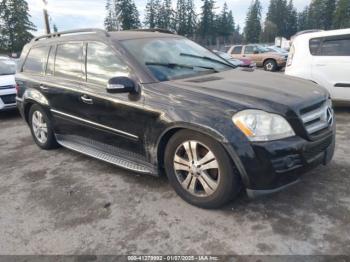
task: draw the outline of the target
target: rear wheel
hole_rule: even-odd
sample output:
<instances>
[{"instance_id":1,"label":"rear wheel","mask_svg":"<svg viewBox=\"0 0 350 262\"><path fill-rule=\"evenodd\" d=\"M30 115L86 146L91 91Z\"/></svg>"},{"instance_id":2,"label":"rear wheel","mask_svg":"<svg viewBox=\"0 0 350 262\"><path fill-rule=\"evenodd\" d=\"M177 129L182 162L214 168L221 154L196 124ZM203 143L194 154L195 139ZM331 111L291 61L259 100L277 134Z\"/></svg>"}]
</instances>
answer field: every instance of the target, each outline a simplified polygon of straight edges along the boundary
<instances>
[{"instance_id":1,"label":"rear wheel","mask_svg":"<svg viewBox=\"0 0 350 262\"><path fill-rule=\"evenodd\" d=\"M178 132L170 139L165 152L165 167L167 175L171 184L180 197L192 204L204 208L217 208L225 204L232 199L239 193L240 185L240 179L229 157L221 144L211 138L201 134L186 130Z\"/></svg>"},{"instance_id":2,"label":"rear wheel","mask_svg":"<svg viewBox=\"0 0 350 262\"><path fill-rule=\"evenodd\" d=\"M264 67L265 71L268 71L273 72L277 71L278 67L277 62L275 60L271 59L270 59L266 61L265 60Z\"/></svg>"},{"instance_id":3,"label":"rear wheel","mask_svg":"<svg viewBox=\"0 0 350 262\"><path fill-rule=\"evenodd\" d=\"M49 149L53 149L58 147L58 144L55 138L51 123L44 109L40 106L36 104L30 108L29 115L29 122L31 131L33 138L36 143L40 148L48 150Z\"/></svg>"}]
</instances>

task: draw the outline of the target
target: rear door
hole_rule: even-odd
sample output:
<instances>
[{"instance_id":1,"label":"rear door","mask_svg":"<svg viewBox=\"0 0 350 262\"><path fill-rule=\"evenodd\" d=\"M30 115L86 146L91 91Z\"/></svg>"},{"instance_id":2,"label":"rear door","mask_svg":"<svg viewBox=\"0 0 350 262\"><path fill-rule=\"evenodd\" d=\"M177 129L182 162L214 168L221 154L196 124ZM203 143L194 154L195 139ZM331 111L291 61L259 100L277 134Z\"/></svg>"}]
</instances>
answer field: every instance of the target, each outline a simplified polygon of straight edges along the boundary
<instances>
[{"instance_id":1,"label":"rear door","mask_svg":"<svg viewBox=\"0 0 350 262\"><path fill-rule=\"evenodd\" d=\"M42 88L49 100L51 112L54 117L54 122L55 132L60 135L82 135L84 131L79 124L79 122L74 118L80 114L81 101L83 94L81 88L84 82L84 61L83 42L69 42L67 43L60 43L56 46L52 46L49 57L48 62L45 81L42 82Z\"/></svg>"},{"instance_id":2,"label":"rear door","mask_svg":"<svg viewBox=\"0 0 350 262\"><path fill-rule=\"evenodd\" d=\"M317 50L312 50L314 54L312 66L312 76L315 81L329 90L333 99L340 100L350 100L350 35L344 35L340 36L324 37L320 44L320 48ZM310 43L314 41L316 40L311 40Z\"/></svg>"}]
</instances>

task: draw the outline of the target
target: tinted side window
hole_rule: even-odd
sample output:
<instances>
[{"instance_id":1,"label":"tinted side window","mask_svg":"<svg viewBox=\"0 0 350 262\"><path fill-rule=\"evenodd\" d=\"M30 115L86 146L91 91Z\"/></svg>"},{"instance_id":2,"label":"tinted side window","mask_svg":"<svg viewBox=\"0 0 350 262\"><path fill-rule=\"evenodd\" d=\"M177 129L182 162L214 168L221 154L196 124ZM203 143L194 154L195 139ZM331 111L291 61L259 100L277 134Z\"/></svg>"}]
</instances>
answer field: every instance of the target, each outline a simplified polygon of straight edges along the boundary
<instances>
[{"instance_id":1,"label":"tinted side window","mask_svg":"<svg viewBox=\"0 0 350 262\"><path fill-rule=\"evenodd\" d=\"M57 76L75 80L82 80L83 58L83 43L68 43L66 44L62 44L57 46L56 58L55 63L55 76Z\"/></svg>"},{"instance_id":2,"label":"tinted side window","mask_svg":"<svg viewBox=\"0 0 350 262\"><path fill-rule=\"evenodd\" d=\"M54 73L54 64L56 51L56 47L54 46L52 46L50 50L49 56L48 58L48 62L46 70L46 75L53 75Z\"/></svg>"},{"instance_id":3,"label":"tinted side window","mask_svg":"<svg viewBox=\"0 0 350 262\"><path fill-rule=\"evenodd\" d=\"M50 46L43 46L41 47L35 47L30 50L24 65L23 68L23 72L26 72L36 74L43 74L45 71L46 64L49 50Z\"/></svg>"},{"instance_id":4,"label":"tinted side window","mask_svg":"<svg viewBox=\"0 0 350 262\"><path fill-rule=\"evenodd\" d=\"M311 39L309 43L309 44L310 53L313 55L319 55L320 48L322 41L321 37L316 39Z\"/></svg>"},{"instance_id":5,"label":"tinted side window","mask_svg":"<svg viewBox=\"0 0 350 262\"><path fill-rule=\"evenodd\" d=\"M232 53L233 54L241 54L242 50L242 46L237 46L233 48Z\"/></svg>"},{"instance_id":6,"label":"tinted side window","mask_svg":"<svg viewBox=\"0 0 350 262\"><path fill-rule=\"evenodd\" d=\"M245 49L244 53L247 54L254 54L255 47L253 46L246 46Z\"/></svg>"},{"instance_id":7,"label":"tinted side window","mask_svg":"<svg viewBox=\"0 0 350 262\"><path fill-rule=\"evenodd\" d=\"M126 64L122 62L118 56L107 46L101 43L88 43L87 52L87 81L91 83L106 85L109 79L113 77L122 76L128 76L130 73L130 71Z\"/></svg>"},{"instance_id":8,"label":"tinted side window","mask_svg":"<svg viewBox=\"0 0 350 262\"><path fill-rule=\"evenodd\" d=\"M321 50L321 55L326 56L350 56L350 36L347 38L339 39L335 39L329 40L325 39L325 41L323 43Z\"/></svg>"}]
</instances>

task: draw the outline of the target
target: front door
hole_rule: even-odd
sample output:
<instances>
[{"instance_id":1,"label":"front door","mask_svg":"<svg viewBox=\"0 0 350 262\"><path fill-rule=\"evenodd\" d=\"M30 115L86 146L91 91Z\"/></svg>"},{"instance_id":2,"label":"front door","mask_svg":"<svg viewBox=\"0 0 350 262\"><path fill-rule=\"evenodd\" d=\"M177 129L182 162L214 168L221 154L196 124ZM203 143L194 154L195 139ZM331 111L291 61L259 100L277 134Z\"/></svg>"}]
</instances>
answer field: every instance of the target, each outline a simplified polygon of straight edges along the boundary
<instances>
[{"instance_id":1,"label":"front door","mask_svg":"<svg viewBox=\"0 0 350 262\"><path fill-rule=\"evenodd\" d=\"M117 154L123 154L125 157L130 156L137 159L146 161L146 155L144 145L144 135L145 119L141 116L144 114L143 101L141 96L126 94L115 94L107 93L106 89L109 78L123 76L132 77L132 72L128 66L122 60L118 54L110 47L103 43L95 42L90 42L86 44L86 83L83 89L86 101L82 101L80 108L80 117L90 122L89 129L89 138L108 149L115 148Z\"/></svg>"}]
</instances>

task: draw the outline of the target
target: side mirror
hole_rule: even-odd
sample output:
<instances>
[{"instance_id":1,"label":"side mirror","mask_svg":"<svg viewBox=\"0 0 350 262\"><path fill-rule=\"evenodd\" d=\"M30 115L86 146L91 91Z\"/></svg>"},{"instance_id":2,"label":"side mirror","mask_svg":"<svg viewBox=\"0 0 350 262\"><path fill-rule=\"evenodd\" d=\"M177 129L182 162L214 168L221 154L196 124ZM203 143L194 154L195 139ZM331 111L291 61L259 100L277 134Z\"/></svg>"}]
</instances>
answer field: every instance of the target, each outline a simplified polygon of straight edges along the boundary
<instances>
[{"instance_id":1,"label":"side mirror","mask_svg":"<svg viewBox=\"0 0 350 262\"><path fill-rule=\"evenodd\" d=\"M255 49L254 54L259 54L260 53L257 49L256 51Z\"/></svg>"},{"instance_id":2,"label":"side mirror","mask_svg":"<svg viewBox=\"0 0 350 262\"><path fill-rule=\"evenodd\" d=\"M108 93L135 93L136 91L136 86L135 82L131 79L127 77L114 77L109 80L106 89Z\"/></svg>"}]
</instances>

